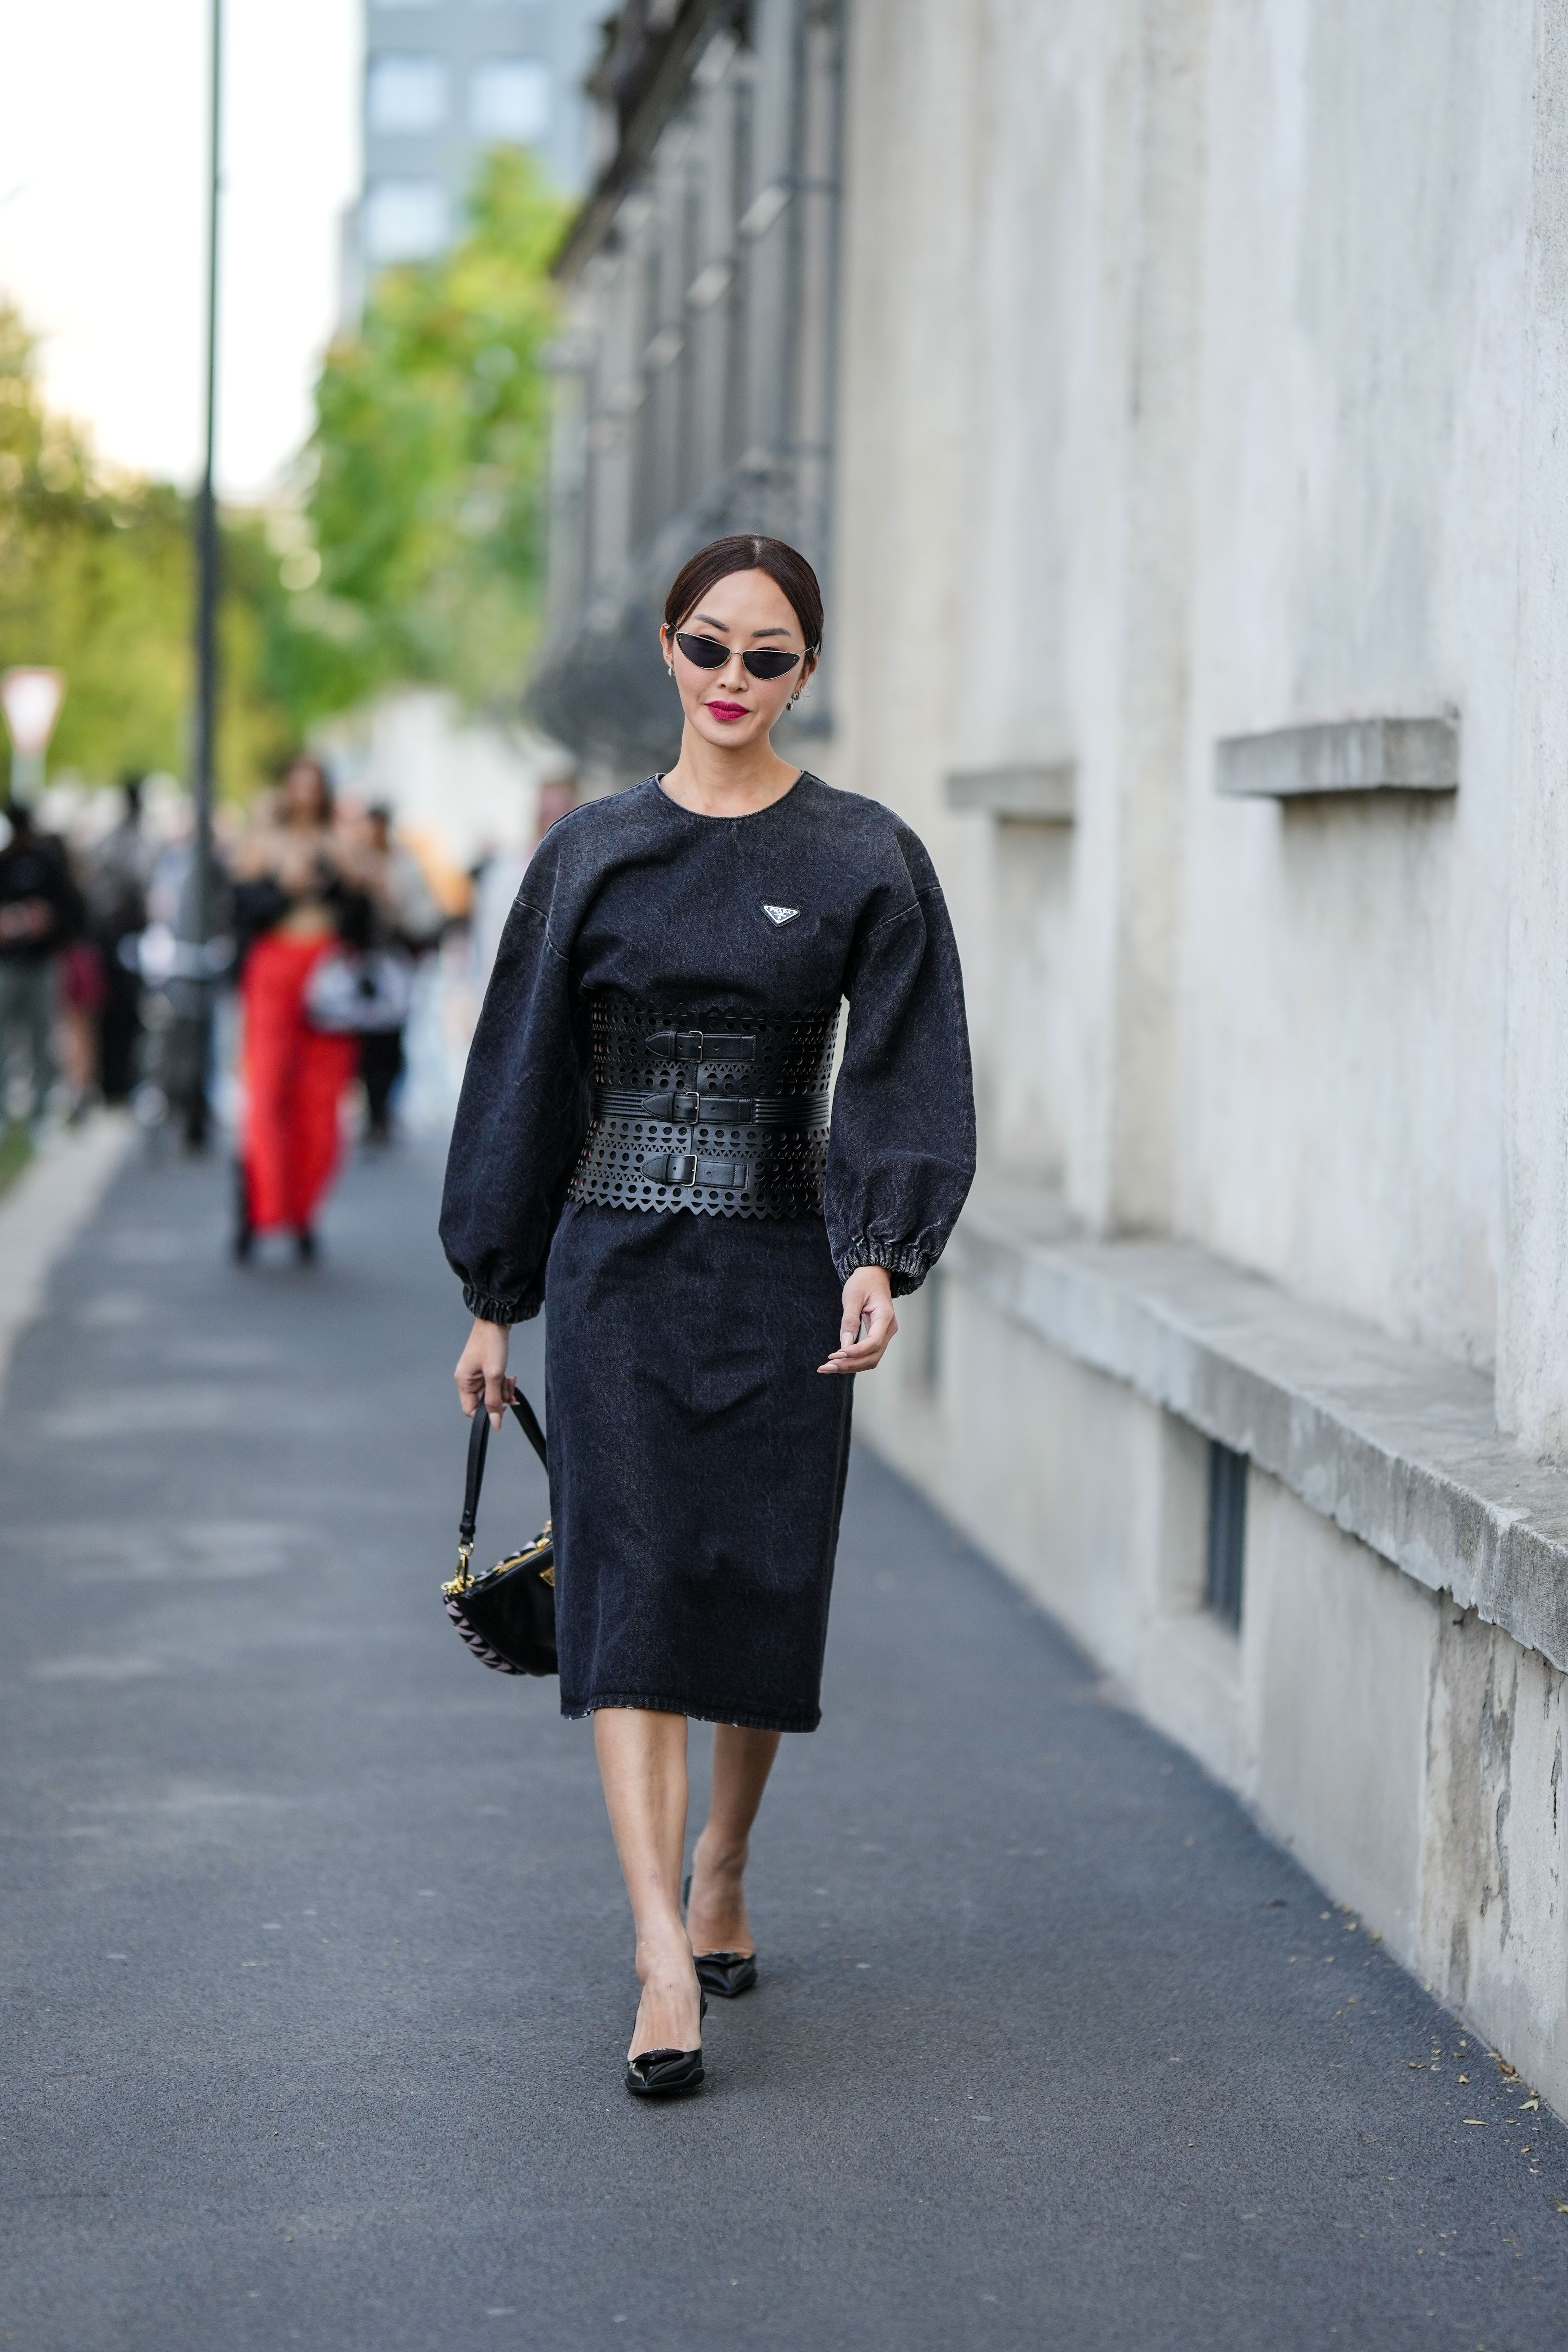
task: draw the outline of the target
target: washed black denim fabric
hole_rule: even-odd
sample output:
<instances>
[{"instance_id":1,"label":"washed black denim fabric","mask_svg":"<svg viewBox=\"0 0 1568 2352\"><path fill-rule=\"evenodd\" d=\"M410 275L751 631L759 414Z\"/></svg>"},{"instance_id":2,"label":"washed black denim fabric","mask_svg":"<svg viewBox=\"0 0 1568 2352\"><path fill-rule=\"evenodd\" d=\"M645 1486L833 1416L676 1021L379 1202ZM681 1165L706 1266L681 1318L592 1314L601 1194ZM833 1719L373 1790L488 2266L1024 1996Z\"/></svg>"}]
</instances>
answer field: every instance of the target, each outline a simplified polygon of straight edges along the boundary
<instances>
[{"instance_id":1,"label":"washed black denim fabric","mask_svg":"<svg viewBox=\"0 0 1568 2352\"><path fill-rule=\"evenodd\" d=\"M567 1203L550 1254L546 1399L557 1557L556 1611L562 1712L572 1716L618 1704L794 1733L816 1729L839 1511L848 1454L853 1381L816 1371L837 1338L840 1286L818 1218L760 1223Z\"/></svg>"},{"instance_id":2,"label":"washed black denim fabric","mask_svg":"<svg viewBox=\"0 0 1568 2352\"><path fill-rule=\"evenodd\" d=\"M505 931L469 1059L447 1166L440 1234L471 1312L508 1324L537 1314L549 1285L549 1402L564 1708L632 1701L776 1728L812 1728L848 1434L850 1382L816 1372L837 1339L839 1286L856 1265L888 1267L896 1295L919 1286L943 1247L970 1187L975 1157L973 1090L959 962L944 903L924 845L889 809L804 775L785 797L749 818L703 818L679 808L654 780L559 820L531 860ZM587 998L601 990L695 1014L763 1015L849 1001L846 1044L834 1098L824 1216L777 1222L563 1204L591 1113Z\"/></svg>"}]
</instances>

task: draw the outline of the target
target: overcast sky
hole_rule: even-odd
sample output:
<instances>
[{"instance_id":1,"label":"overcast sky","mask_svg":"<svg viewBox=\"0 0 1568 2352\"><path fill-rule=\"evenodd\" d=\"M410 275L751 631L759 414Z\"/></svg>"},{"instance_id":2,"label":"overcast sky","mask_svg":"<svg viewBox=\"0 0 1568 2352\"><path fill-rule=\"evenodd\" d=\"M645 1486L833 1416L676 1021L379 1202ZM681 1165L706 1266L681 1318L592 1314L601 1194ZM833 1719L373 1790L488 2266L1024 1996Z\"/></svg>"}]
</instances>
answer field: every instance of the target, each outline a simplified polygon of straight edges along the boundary
<instances>
[{"instance_id":1,"label":"overcast sky","mask_svg":"<svg viewBox=\"0 0 1568 2352\"><path fill-rule=\"evenodd\" d=\"M0 0L0 284L40 334L47 398L88 424L104 457L188 483L199 468L205 299L205 194L209 0ZM232 499L263 495L308 431L313 368L336 314L339 214L358 190L361 0L224 0L226 100L218 456L220 488Z\"/></svg>"}]
</instances>

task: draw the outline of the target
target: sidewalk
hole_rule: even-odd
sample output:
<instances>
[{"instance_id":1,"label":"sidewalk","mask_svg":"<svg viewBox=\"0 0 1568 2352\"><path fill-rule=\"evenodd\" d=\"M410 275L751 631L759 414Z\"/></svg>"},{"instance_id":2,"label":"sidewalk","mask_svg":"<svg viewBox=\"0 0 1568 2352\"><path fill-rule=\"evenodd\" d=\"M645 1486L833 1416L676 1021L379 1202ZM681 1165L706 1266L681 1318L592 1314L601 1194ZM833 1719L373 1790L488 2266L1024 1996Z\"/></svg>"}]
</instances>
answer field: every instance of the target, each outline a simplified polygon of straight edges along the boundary
<instances>
[{"instance_id":1,"label":"sidewalk","mask_svg":"<svg viewBox=\"0 0 1568 2352\"><path fill-rule=\"evenodd\" d=\"M227 1265L223 1168L130 1165L56 1278L53 1318L21 1336L0 1408L0 1672L5 1716L5 2265L0 2343L32 2352L458 2352L501 2347L872 2348L1504 2347L1561 2342L1568 2277L1568 2137L1177 1752L1115 1707L1049 1623L862 1452L851 1477L821 1733L785 1744L752 1872L763 1988L708 2018L706 2090L668 2110L629 2101L619 2071L635 2005L628 1926L584 1726L559 1722L553 1688L484 1674L450 1632L436 1595L452 1552L464 1445L448 1380L465 1320L433 1237L437 1162L421 1150L353 1170L330 1214L320 1270ZM479 1549L494 1558L543 1516L542 1479L512 1431L496 1443ZM539 1333L530 1328L517 1367L539 1399Z\"/></svg>"}]
</instances>

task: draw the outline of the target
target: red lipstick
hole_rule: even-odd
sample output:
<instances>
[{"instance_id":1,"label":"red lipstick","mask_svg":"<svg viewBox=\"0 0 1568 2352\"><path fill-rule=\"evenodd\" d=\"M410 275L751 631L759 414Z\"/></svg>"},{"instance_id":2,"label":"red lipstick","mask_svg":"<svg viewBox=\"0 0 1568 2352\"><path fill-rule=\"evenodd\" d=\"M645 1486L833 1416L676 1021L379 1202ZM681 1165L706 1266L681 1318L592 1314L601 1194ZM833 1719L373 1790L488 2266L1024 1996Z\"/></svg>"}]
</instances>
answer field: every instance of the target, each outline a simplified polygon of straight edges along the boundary
<instances>
[{"instance_id":1,"label":"red lipstick","mask_svg":"<svg viewBox=\"0 0 1568 2352\"><path fill-rule=\"evenodd\" d=\"M731 723L748 715L747 705L710 699L706 705L711 715L721 722Z\"/></svg>"}]
</instances>

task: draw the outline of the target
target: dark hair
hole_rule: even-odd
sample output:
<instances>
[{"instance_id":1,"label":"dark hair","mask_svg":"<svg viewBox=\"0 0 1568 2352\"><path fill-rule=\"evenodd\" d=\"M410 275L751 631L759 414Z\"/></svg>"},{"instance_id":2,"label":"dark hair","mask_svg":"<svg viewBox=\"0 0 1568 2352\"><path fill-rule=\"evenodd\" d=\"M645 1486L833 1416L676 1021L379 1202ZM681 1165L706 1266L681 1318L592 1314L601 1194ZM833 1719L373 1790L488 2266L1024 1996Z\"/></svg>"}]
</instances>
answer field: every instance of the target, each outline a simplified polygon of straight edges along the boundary
<instances>
[{"instance_id":1,"label":"dark hair","mask_svg":"<svg viewBox=\"0 0 1568 2352\"><path fill-rule=\"evenodd\" d=\"M335 799L330 777L321 761L308 750L300 749L291 752L279 765L277 772L279 787L286 785L289 777L297 768L308 768L314 772L319 791L319 818L324 824L330 824L335 815Z\"/></svg>"},{"instance_id":2,"label":"dark hair","mask_svg":"<svg viewBox=\"0 0 1568 2352\"><path fill-rule=\"evenodd\" d=\"M736 572L761 570L782 590L800 625L809 654L820 652L825 621L820 586L812 566L800 552L779 539L742 532L726 536L696 551L682 567L671 585L665 604L665 625L673 631L681 625L717 581Z\"/></svg>"}]
</instances>

